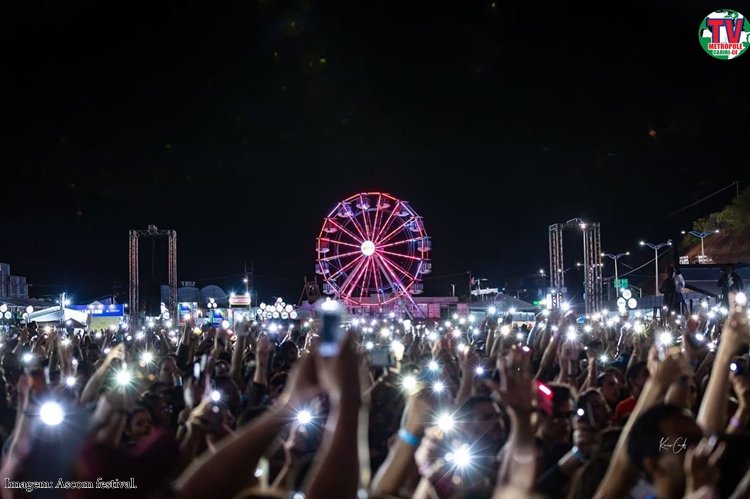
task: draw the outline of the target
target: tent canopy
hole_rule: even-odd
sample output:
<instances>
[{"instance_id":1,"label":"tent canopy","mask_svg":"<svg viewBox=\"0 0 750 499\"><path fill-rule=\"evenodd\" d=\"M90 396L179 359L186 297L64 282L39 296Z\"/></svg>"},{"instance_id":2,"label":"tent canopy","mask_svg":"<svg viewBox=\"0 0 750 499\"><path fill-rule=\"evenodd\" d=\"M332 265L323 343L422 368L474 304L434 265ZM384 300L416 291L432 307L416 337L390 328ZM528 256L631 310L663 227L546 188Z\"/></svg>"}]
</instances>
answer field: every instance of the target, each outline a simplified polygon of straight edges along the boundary
<instances>
[{"instance_id":1,"label":"tent canopy","mask_svg":"<svg viewBox=\"0 0 750 499\"><path fill-rule=\"evenodd\" d=\"M57 324L70 322L74 327L85 328L90 324L90 315L86 313L66 308L62 310L57 306L33 312L30 314L28 320L39 323L53 323Z\"/></svg>"}]
</instances>

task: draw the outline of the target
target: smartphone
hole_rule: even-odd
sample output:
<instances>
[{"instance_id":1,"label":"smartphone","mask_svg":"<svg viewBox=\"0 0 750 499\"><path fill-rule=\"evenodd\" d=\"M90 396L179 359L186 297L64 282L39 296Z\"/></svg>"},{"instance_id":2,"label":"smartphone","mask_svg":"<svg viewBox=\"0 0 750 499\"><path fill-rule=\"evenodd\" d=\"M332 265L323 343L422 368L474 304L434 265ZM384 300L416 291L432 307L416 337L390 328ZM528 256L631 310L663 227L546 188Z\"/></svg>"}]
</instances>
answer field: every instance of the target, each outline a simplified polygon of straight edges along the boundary
<instances>
[{"instance_id":1,"label":"smartphone","mask_svg":"<svg viewBox=\"0 0 750 499\"><path fill-rule=\"evenodd\" d=\"M592 428L597 428L597 422L592 409L590 401L584 404L579 404L576 415L579 420L585 422Z\"/></svg>"},{"instance_id":2,"label":"smartphone","mask_svg":"<svg viewBox=\"0 0 750 499\"><path fill-rule=\"evenodd\" d=\"M737 376L744 376L747 372L747 368L746 361L742 357L738 358L734 358L730 365L730 369L731 373Z\"/></svg>"},{"instance_id":3,"label":"smartphone","mask_svg":"<svg viewBox=\"0 0 750 499\"><path fill-rule=\"evenodd\" d=\"M687 341L693 349L699 349L703 347L704 345L697 340L692 332L688 332L685 336Z\"/></svg>"},{"instance_id":4,"label":"smartphone","mask_svg":"<svg viewBox=\"0 0 750 499\"><path fill-rule=\"evenodd\" d=\"M340 343L342 337L341 320L343 309L342 305L338 302L331 300L326 300L320 304L318 308L322 321L321 329L320 354L324 357L329 357L337 355L339 351Z\"/></svg>"},{"instance_id":5,"label":"smartphone","mask_svg":"<svg viewBox=\"0 0 750 499\"><path fill-rule=\"evenodd\" d=\"M395 359L390 349L389 348L379 347L381 348L376 348L370 351L370 355L371 365L374 367L391 367L395 366Z\"/></svg>"}]
</instances>

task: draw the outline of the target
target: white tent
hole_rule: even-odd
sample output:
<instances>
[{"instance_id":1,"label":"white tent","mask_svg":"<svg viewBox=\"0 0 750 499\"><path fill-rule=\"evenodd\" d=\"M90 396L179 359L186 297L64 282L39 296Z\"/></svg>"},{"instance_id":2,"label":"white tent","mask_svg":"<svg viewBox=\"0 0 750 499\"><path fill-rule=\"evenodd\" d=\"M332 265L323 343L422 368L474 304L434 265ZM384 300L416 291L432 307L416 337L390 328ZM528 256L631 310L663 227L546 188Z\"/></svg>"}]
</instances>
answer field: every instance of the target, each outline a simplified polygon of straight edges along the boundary
<instances>
[{"instance_id":1,"label":"white tent","mask_svg":"<svg viewBox=\"0 0 750 499\"><path fill-rule=\"evenodd\" d=\"M78 311L66 308L62 311L59 306L56 306L33 312L29 316L27 321L33 321L39 323L51 323L60 324L61 322L66 323L72 321L74 327L87 327L90 323L90 315L85 312Z\"/></svg>"}]
</instances>

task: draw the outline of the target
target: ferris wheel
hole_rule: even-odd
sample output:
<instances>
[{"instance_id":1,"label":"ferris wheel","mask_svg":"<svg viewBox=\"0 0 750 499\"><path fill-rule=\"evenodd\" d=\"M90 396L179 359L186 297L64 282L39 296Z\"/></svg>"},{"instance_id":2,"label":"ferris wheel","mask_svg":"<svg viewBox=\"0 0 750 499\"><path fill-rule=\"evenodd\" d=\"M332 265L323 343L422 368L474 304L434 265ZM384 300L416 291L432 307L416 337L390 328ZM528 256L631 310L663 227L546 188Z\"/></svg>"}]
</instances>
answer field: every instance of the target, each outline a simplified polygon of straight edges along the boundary
<instances>
[{"instance_id":1,"label":"ferris wheel","mask_svg":"<svg viewBox=\"0 0 750 499\"><path fill-rule=\"evenodd\" d=\"M410 296L423 293L422 276L432 271L430 259L431 241L427 234L421 217L405 202L385 193L368 192L356 194L338 203L325 218L317 240L316 273L324 278L323 292L344 301L351 306L366 307L383 305L405 297L413 301Z\"/></svg>"}]
</instances>

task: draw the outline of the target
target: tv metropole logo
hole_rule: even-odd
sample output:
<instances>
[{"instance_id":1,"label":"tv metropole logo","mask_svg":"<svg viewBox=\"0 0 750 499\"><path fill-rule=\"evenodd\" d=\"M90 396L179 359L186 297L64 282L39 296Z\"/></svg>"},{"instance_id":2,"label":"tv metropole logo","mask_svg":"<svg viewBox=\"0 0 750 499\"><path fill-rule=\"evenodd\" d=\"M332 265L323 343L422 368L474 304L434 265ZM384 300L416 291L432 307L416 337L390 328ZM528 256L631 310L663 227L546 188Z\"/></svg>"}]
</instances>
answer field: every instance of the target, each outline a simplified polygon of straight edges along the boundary
<instances>
[{"instance_id":1,"label":"tv metropole logo","mask_svg":"<svg viewBox=\"0 0 750 499\"><path fill-rule=\"evenodd\" d=\"M715 59L728 60L738 57L744 53L750 45L750 25L742 14L732 10L725 9L712 12L702 22L699 29L699 41L704 50Z\"/></svg>"}]
</instances>

